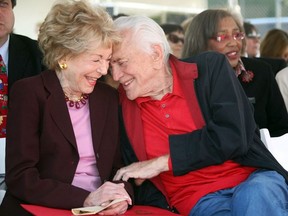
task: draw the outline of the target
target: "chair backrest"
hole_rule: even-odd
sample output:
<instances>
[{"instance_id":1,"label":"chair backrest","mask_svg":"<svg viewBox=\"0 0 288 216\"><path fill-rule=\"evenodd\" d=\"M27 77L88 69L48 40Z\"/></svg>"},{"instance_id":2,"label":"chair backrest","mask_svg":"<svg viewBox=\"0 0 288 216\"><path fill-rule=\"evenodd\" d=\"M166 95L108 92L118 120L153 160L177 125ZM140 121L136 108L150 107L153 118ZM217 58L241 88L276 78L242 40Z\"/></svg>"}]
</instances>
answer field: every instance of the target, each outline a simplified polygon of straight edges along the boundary
<instances>
[{"instance_id":1,"label":"chair backrest","mask_svg":"<svg viewBox=\"0 0 288 216\"><path fill-rule=\"evenodd\" d=\"M6 192L5 190L0 190L0 206L2 202Z\"/></svg>"},{"instance_id":2,"label":"chair backrest","mask_svg":"<svg viewBox=\"0 0 288 216\"><path fill-rule=\"evenodd\" d=\"M4 138L0 138L0 176L4 174L5 174L5 155L6 143L6 139Z\"/></svg>"},{"instance_id":3,"label":"chair backrest","mask_svg":"<svg viewBox=\"0 0 288 216\"><path fill-rule=\"evenodd\" d=\"M1 204L6 191L5 190L4 178L5 174L5 155L6 143L6 139L4 138L0 138L0 204Z\"/></svg>"},{"instance_id":4,"label":"chair backrest","mask_svg":"<svg viewBox=\"0 0 288 216\"><path fill-rule=\"evenodd\" d=\"M268 149L282 166L288 171L288 133L285 134L281 136L275 137L271 137L268 129L264 128L262 129L260 129L260 133L262 142L265 144Z\"/></svg>"}]
</instances>

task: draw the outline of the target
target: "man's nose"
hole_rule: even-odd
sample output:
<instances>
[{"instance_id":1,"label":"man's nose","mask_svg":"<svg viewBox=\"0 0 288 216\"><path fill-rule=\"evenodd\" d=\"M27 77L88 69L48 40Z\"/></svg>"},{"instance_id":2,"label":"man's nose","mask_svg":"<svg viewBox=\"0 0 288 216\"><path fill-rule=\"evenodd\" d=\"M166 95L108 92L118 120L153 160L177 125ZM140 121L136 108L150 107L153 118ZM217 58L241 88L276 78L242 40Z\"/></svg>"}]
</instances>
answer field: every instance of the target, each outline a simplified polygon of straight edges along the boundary
<instances>
[{"instance_id":1,"label":"man's nose","mask_svg":"<svg viewBox=\"0 0 288 216\"><path fill-rule=\"evenodd\" d=\"M121 74L121 70L115 66L112 66L111 69L111 74L113 78L115 81L119 81L122 73Z\"/></svg>"}]
</instances>

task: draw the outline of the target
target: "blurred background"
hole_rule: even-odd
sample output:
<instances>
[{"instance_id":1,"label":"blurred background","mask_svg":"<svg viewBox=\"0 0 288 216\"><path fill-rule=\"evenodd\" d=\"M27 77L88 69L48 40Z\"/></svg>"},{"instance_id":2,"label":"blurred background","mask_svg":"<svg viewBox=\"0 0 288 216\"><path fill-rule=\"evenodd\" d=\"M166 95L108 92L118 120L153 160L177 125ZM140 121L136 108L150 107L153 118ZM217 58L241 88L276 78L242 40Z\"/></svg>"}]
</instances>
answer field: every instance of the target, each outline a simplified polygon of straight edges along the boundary
<instances>
[{"instance_id":1,"label":"blurred background","mask_svg":"<svg viewBox=\"0 0 288 216\"><path fill-rule=\"evenodd\" d=\"M152 18L160 24L163 23L173 23L180 24L185 20L196 15L197 14L206 9L219 8L228 8L239 14L242 17L243 21L247 21L255 25L258 29L260 34L263 35L271 28L278 28L287 31L288 29L288 0L89 0L94 4L99 4L106 8L111 15L116 15L123 13L128 15L139 14L146 15ZM54 4L55 0L46 0L42 1L36 0L18 0L17 5L14 9L16 19L15 23L14 32L17 33L26 35L34 39L37 39L38 28L53 4Z\"/></svg>"}]
</instances>

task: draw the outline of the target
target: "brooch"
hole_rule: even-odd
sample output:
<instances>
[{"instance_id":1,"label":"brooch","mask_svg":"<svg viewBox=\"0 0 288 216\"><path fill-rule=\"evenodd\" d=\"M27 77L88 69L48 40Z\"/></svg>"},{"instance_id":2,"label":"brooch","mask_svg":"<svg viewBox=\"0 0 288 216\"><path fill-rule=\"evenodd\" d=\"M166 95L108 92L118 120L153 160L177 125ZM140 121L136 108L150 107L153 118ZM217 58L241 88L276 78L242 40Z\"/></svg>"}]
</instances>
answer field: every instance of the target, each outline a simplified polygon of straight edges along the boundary
<instances>
[{"instance_id":1,"label":"brooch","mask_svg":"<svg viewBox=\"0 0 288 216\"><path fill-rule=\"evenodd\" d=\"M241 79L242 81L247 83L253 80L254 74L252 71L246 70L248 71L243 70L241 74Z\"/></svg>"}]
</instances>

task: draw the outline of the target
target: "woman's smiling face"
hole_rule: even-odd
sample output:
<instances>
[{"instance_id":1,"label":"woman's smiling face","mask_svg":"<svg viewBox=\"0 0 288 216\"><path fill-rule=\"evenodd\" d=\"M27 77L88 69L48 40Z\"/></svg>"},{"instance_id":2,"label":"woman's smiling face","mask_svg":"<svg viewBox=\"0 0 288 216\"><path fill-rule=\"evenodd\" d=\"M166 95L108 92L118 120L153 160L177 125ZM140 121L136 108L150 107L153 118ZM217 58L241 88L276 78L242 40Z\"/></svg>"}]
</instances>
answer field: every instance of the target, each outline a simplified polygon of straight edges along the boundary
<instances>
[{"instance_id":1,"label":"woman's smiling face","mask_svg":"<svg viewBox=\"0 0 288 216\"><path fill-rule=\"evenodd\" d=\"M89 51L80 54L74 57L66 59L64 63L67 65L67 69L61 70L61 77L60 81L63 89L67 90L71 93L78 95L84 94L88 94L92 92L95 86L97 81L102 75L106 75L108 70L109 65L112 54L112 45L108 47L98 47L92 50L93 44L89 50Z\"/></svg>"},{"instance_id":2,"label":"woman's smiling face","mask_svg":"<svg viewBox=\"0 0 288 216\"><path fill-rule=\"evenodd\" d=\"M217 41L214 37L213 39L209 39L208 44L208 50L212 50L217 51L225 55L229 61L232 67L235 67L238 63L241 56L242 44L242 39L235 39L238 34L242 32L241 31L238 26L234 19L231 17L224 17L218 24L218 28L217 35L214 36L216 37L218 36L224 39L220 41Z\"/></svg>"}]
</instances>

